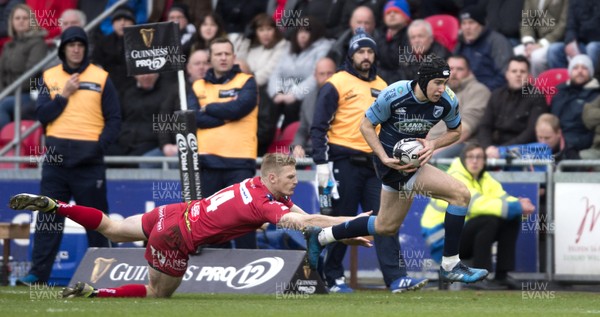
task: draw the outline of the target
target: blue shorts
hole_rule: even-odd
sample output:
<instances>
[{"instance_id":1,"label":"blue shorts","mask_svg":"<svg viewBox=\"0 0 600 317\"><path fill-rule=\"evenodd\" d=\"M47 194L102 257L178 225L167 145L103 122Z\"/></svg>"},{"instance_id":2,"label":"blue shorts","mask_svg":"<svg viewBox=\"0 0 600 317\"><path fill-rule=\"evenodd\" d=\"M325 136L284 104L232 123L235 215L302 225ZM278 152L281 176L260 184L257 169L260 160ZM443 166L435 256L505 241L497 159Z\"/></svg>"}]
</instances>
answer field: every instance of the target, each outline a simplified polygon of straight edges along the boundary
<instances>
[{"instance_id":1,"label":"blue shorts","mask_svg":"<svg viewBox=\"0 0 600 317\"><path fill-rule=\"evenodd\" d=\"M377 157L375 157L374 160L375 169L378 177L383 183L383 188L389 190L401 191L405 186L411 182L413 182L416 177L417 171L410 173L403 172L390 168L381 162L381 160Z\"/></svg>"}]
</instances>

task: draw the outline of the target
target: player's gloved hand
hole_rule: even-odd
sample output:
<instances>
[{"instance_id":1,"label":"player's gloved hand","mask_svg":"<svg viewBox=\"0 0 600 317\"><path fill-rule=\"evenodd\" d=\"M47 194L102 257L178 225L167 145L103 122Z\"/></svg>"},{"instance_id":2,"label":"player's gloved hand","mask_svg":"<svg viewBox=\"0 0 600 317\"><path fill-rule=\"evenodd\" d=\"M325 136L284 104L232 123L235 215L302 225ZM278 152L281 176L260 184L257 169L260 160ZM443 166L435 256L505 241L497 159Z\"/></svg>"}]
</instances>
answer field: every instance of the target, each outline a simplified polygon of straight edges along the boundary
<instances>
[{"instance_id":1,"label":"player's gloved hand","mask_svg":"<svg viewBox=\"0 0 600 317\"><path fill-rule=\"evenodd\" d=\"M319 164L316 166L317 178L318 186L323 187L327 187L329 179L330 179L330 172L329 167L327 163L323 164Z\"/></svg>"}]
</instances>

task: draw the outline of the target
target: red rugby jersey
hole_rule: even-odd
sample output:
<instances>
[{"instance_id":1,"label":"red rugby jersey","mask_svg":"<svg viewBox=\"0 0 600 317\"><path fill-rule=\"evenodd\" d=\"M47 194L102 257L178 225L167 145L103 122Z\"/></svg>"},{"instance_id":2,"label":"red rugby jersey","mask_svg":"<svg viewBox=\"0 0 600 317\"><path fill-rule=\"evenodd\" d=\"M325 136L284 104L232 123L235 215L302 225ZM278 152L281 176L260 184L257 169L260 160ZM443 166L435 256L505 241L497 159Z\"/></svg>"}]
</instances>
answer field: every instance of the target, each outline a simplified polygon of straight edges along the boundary
<instances>
[{"instance_id":1,"label":"red rugby jersey","mask_svg":"<svg viewBox=\"0 0 600 317\"><path fill-rule=\"evenodd\" d=\"M191 202L183 215L181 227L191 250L200 245L222 243L256 230L266 222L276 224L283 215L289 212L294 203L287 197L276 200L267 187L262 184L261 179L257 176L225 188L207 198Z\"/></svg>"}]
</instances>

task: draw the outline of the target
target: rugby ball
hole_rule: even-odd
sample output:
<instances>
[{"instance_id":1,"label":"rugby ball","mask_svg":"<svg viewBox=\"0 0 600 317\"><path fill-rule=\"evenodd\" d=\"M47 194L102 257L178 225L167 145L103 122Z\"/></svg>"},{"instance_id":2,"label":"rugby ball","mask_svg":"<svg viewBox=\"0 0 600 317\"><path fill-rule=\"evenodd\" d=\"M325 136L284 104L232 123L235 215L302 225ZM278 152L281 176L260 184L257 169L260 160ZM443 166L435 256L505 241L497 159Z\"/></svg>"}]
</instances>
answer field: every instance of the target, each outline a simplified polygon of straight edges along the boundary
<instances>
[{"instance_id":1,"label":"rugby ball","mask_svg":"<svg viewBox=\"0 0 600 317\"><path fill-rule=\"evenodd\" d=\"M423 149L423 145L419 141L414 138L405 138L396 143L393 149L393 156L401 161L403 165L410 164L418 168L420 164L419 157L419 152Z\"/></svg>"}]
</instances>

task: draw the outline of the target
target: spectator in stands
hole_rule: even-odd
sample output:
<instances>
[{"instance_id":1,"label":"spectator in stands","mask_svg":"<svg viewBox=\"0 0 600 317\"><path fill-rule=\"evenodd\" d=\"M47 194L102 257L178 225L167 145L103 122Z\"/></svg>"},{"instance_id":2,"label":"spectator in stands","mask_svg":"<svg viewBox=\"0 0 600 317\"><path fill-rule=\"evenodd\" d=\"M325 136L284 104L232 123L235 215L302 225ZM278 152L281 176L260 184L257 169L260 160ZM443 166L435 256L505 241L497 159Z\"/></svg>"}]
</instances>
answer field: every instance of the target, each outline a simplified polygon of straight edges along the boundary
<instances>
[{"instance_id":1,"label":"spectator in stands","mask_svg":"<svg viewBox=\"0 0 600 317\"><path fill-rule=\"evenodd\" d=\"M192 46L192 50L195 51L201 49L208 49L210 43L213 39L228 36L224 28L224 24L221 17L214 13L209 13L201 18L198 23L198 36L195 43Z\"/></svg>"},{"instance_id":2,"label":"spectator in stands","mask_svg":"<svg viewBox=\"0 0 600 317\"><path fill-rule=\"evenodd\" d=\"M252 73L253 73L259 89L258 140L258 155L261 156L265 154L276 132L275 126L272 121L277 115L277 109L267 92L268 81L271 75L277 66L282 56L288 52L290 48L290 43L284 39L271 16L265 13L261 13L255 17L250 25L251 38L250 47L246 60Z\"/></svg>"},{"instance_id":3,"label":"spectator in stands","mask_svg":"<svg viewBox=\"0 0 600 317\"><path fill-rule=\"evenodd\" d=\"M158 148L145 153L144 156L152 156L150 157L161 156L172 157L177 155L178 151L175 139L176 130L174 125L175 119L174 113L181 109L178 89L173 88L167 92L167 97L161 102L159 120L162 125L155 125L166 127L157 131L152 130L157 134L158 140ZM186 68L187 79L186 82L186 88L188 109L193 110L198 110L197 105L197 99L192 89L193 83L198 80L203 79L210 66L208 50L198 50L191 53ZM139 168L161 168L161 163L141 163ZM169 164L170 168L177 168L178 164Z\"/></svg>"},{"instance_id":4,"label":"spectator in stands","mask_svg":"<svg viewBox=\"0 0 600 317\"><path fill-rule=\"evenodd\" d=\"M25 2L22 0L5 0L0 2L0 53L2 52L2 48L5 42L11 39L10 38L8 32L10 26L10 22L9 17L15 5Z\"/></svg>"},{"instance_id":5,"label":"spectator in stands","mask_svg":"<svg viewBox=\"0 0 600 317\"><path fill-rule=\"evenodd\" d=\"M535 127L537 143L520 144L516 145L502 146L498 147L499 155L500 158L509 159L537 160L547 160L556 164L564 159L580 159L579 152L567 145L563 136L558 117L550 113L543 113L538 119ZM542 166L536 166L533 170L545 171L546 168Z\"/></svg>"},{"instance_id":6,"label":"spectator in stands","mask_svg":"<svg viewBox=\"0 0 600 317\"><path fill-rule=\"evenodd\" d=\"M225 38L220 38L213 41L210 46L210 60L211 66L204 78L194 82L193 87L199 109L196 115L198 146L201 167L202 197L208 197L220 189L254 176L256 172L257 145L257 128L258 98L256 82L252 75L242 73L239 67L234 64L235 56L232 42ZM239 248L256 249L256 233L252 232L235 240L235 246Z\"/></svg>"},{"instance_id":7,"label":"spectator in stands","mask_svg":"<svg viewBox=\"0 0 600 317\"><path fill-rule=\"evenodd\" d=\"M169 81L164 77L158 73L135 75L136 85L129 87L125 92L121 101L122 125L120 133L117 142L107 149L107 155L126 156L126 155L137 156L143 155L159 146L158 136L162 129L172 129L172 127L160 114L160 109L164 96L168 95L170 91L177 90L176 82Z\"/></svg>"},{"instance_id":8,"label":"spectator in stands","mask_svg":"<svg viewBox=\"0 0 600 317\"><path fill-rule=\"evenodd\" d=\"M366 32L372 36L375 36L375 19L373 11L368 6L360 6L355 8L349 21L349 28L339 35L333 44L330 51L327 54L328 57L335 61L336 65L340 66L344 63L348 50L348 44L352 36L354 36L356 28L362 27Z\"/></svg>"},{"instance_id":9,"label":"spectator in stands","mask_svg":"<svg viewBox=\"0 0 600 317\"><path fill-rule=\"evenodd\" d=\"M185 4L174 3L171 7L168 14L168 21L174 22L178 24L179 26L180 43L181 45L183 55L186 60L190 53L193 42L194 44L197 40L197 32L196 28L193 23L190 19L189 11L189 7Z\"/></svg>"},{"instance_id":10,"label":"spectator in stands","mask_svg":"<svg viewBox=\"0 0 600 317\"><path fill-rule=\"evenodd\" d=\"M374 39L359 28L351 39L348 53L343 69L331 76L319 91L310 134L313 147L313 159L317 167L317 178L319 187L329 187L329 181L335 181L339 194L339 199L333 199L333 216L354 216L358 211L359 206L363 211L372 210L376 215L379 209L381 182L377 177L373 163L373 152L358 128L366 110L374 103L380 91L387 87L386 82L377 75L375 66L378 48ZM421 288L426 284L428 280L407 277L406 269L397 236L386 236L374 235L375 245L380 266L386 286L393 292L399 292ZM347 247L337 242L328 246L323 270L330 292L348 293L354 291L345 282L343 262Z\"/></svg>"},{"instance_id":11,"label":"spectator in stands","mask_svg":"<svg viewBox=\"0 0 600 317\"><path fill-rule=\"evenodd\" d=\"M317 83L317 89L311 91L304 99L301 106L300 124L293 141L293 155L298 158L307 156L312 156L312 143L310 139L310 132L315 110L315 105L317 101L317 97L320 89L326 82L336 71L336 66L333 60L327 57L323 57L316 64L314 76Z\"/></svg>"},{"instance_id":12,"label":"spectator in stands","mask_svg":"<svg viewBox=\"0 0 600 317\"><path fill-rule=\"evenodd\" d=\"M517 198L506 193L499 182L492 177L485 169L486 159L484 148L476 144L467 144L462 152L460 158L456 158L447 172L452 176L466 185L471 194L472 198L468 208L468 212L460 240L460 259L472 259L474 266L493 271L491 250L494 242L498 242L494 280L485 280L480 283L473 284L473 288L493 290L502 289L521 289L521 284L509 277L507 273L514 270L516 244L521 225L521 217L532 213L536 210L529 198ZM447 203L439 199L431 199L424 212L421 219L422 232L426 242L430 249L433 260L441 262L444 240L444 216Z\"/></svg>"},{"instance_id":13,"label":"spectator in stands","mask_svg":"<svg viewBox=\"0 0 600 317\"><path fill-rule=\"evenodd\" d=\"M31 18L31 8L24 4L17 4L13 8L9 16L9 26L8 33L11 40L6 43L0 56L0 91L3 91L27 71L33 67L44 58L47 52L47 47L43 38L47 32L39 27L35 18ZM0 100L0 129L12 121L15 109L15 95L10 95ZM36 88L29 80L25 80L17 91L21 96L21 109L24 114L32 112L30 92Z\"/></svg>"},{"instance_id":14,"label":"spectator in stands","mask_svg":"<svg viewBox=\"0 0 600 317\"><path fill-rule=\"evenodd\" d=\"M206 15L212 12L212 0L184 0L164 1L166 0L158 1L152 1L152 8L148 19L148 23L160 22L168 20L168 13L170 9L170 3L177 4L184 4L188 6L189 10L189 18L192 23L196 22Z\"/></svg>"},{"instance_id":15,"label":"spectator in stands","mask_svg":"<svg viewBox=\"0 0 600 317\"><path fill-rule=\"evenodd\" d=\"M296 0L286 0L283 11L279 12L281 15L278 25L282 27L282 30L286 36L287 39L294 28L299 26L302 22L302 17L310 16L320 21L326 26L326 32L325 37L330 38L336 38L335 30L329 27L328 22L330 17L330 12L333 5L338 0L322 0L318 1Z\"/></svg>"},{"instance_id":16,"label":"spectator in stands","mask_svg":"<svg viewBox=\"0 0 600 317\"><path fill-rule=\"evenodd\" d=\"M37 111L38 119L44 126L47 148L53 151L46 154L41 173L41 194L50 196L68 203L73 197L78 205L94 206L108 214L108 206L106 188L106 166L104 162L104 153L108 146L118 138L121 122L119 101L116 90L106 71L90 63L88 57L87 35L81 27L72 26L62 33L58 54L63 63L44 71L38 87ZM19 280L22 284L47 283L61 242L65 218L59 215L45 215L39 212L33 242L32 267L28 275ZM109 241L98 232L88 231L88 247L110 247Z\"/></svg>"},{"instance_id":17,"label":"spectator in stands","mask_svg":"<svg viewBox=\"0 0 600 317\"><path fill-rule=\"evenodd\" d=\"M566 68L570 60L579 54L586 54L592 59L592 65L597 65L600 61L600 31L600 11L598 7L598 2L594 0L569 0L568 9L567 22L564 37L564 42L558 42L551 44L548 50L548 64L550 68Z\"/></svg>"},{"instance_id":18,"label":"spectator in stands","mask_svg":"<svg viewBox=\"0 0 600 317\"><path fill-rule=\"evenodd\" d=\"M600 86L598 80L592 77L594 70L591 58L582 54L574 56L569 63L569 80L565 83L556 86L558 91L551 101L551 112L559 118L561 127L567 144L579 151L589 149L592 145L594 132L587 128L583 121L582 115L585 102L590 102L597 98L600 94Z\"/></svg>"},{"instance_id":19,"label":"spectator in stands","mask_svg":"<svg viewBox=\"0 0 600 317\"><path fill-rule=\"evenodd\" d=\"M529 82L529 61L523 56L516 56L510 58L505 75L508 84L493 91L490 98L479 127L478 136L479 142L486 150L486 156L490 158L498 158L499 154L496 146L529 143L535 141L535 123L540 115L547 112L547 106L543 95L536 92Z\"/></svg>"},{"instance_id":20,"label":"spectator in stands","mask_svg":"<svg viewBox=\"0 0 600 317\"><path fill-rule=\"evenodd\" d=\"M462 131L460 139L455 143L434 153L434 158L451 158L458 157L466 143L473 142L476 138L477 131L487 105L491 94L488 88L477 80L471 71L468 60L464 56L458 55L452 55L447 60L451 72L447 85L457 96L459 103L461 118ZM442 122L438 122L429 132L428 139L436 139L446 131L446 125Z\"/></svg>"},{"instance_id":21,"label":"spectator in stands","mask_svg":"<svg viewBox=\"0 0 600 317\"><path fill-rule=\"evenodd\" d=\"M376 23L380 23L383 19L384 6L389 0L357 0L353 1L334 1L329 12L329 16L327 20L326 27L331 30L331 34L334 38L338 38L347 30L347 26L352 23L351 21L354 16L355 10L359 7L367 7L371 10L373 17L373 29L377 27L381 27L381 25L376 25ZM365 25L361 25L369 34L374 35ZM345 54L341 57L343 62L346 55ZM351 38L347 38L346 43ZM357 27L354 27L353 30Z\"/></svg>"},{"instance_id":22,"label":"spectator in stands","mask_svg":"<svg viewBox=\"0 0 600 317\"><path fill-rule=\"evenodd\" d=\"M225 24L225 30L229 39L234 45L234 49L238 58L245 59L248 51L249 42L246 38L245 33L247 27L255 16L266 11L267 1L261 0L230 0L226 1L218 1L214 12L222 17Z\"/></svg>"},{"instance_id":23,"label":"spectator in stands","mask_svg":"<svg viewBox=\"0 0 600 317\"><path fill-rule=\"evenodd\" d=\"M520 43L520 28L523 24L523 6L524 0L505 0L503 1L489 1L482 3L486 5L485 9L487 13L487 27L501 34L508 39L513 47Z\"/></svg>"},{"instance_id":24,"label":"spectator in stands","mask_svg":"<svg viewBox=\"0 0 600 317\"><path fill-rule=\"evenodd\" d=\"M579 153L582 159L600 159L600 97L596 97L595 99L590 102L585 104L584 107L582 116L583 122L588 129L594 132L592 146L588 149L581 150Z\"/></svg>"},{"instance_id":25,"label":"spectator in stands","mask_svg":"<svg viewBox=\"0 0 600 317\"><path fill-rule=\"evenodd\" d=\"M31 8L31 12L36 15L38 26L46 30L46 39L53 39L61 33L61 23L63 22L58 19L66 9L75 9L77 5L77 0L26 0L26 4Z\"/></svg>"},{"instance_id":26,"label":"spectator in stands","mask_svg":"<svg viewBox=\"0 0 600 317\"><path fill-rule=\"evenodd\" d=\"M403 59L412 52L407 33L407 27L411 21L411 14L406 0L387 1L384 10L383 19L385 28L379 33L374 36L378 46L378 62L377 69L378 73L387 83L391 84L399 80L406 79L406 74L401 69L401 62L405 68L409 63L403 63ZM417 69L421 61L415 61L414 63Z\"/></svg>"},{"instance_id":27,"label":"spectator in stands","mask_svg":"<svg viewBox=\"0 0 600 317\"><path fill-rule=\"evenodd\" d=\"M562 40L565 30L567 20L568 0L549 1L539 0L525 0L522 13L521 28L520 26L521 45L514 47L514 55L525 55L530 60L532 76L536 77L548 68L547 61L547 55L550 44Z\"/></svg>"},{"instance_id":28,"label":"spectator in stands","mask_svg":"<svg viewBox=\"0 0 600 317\"><path fill-rule=\"evenodd\" d=\"M484 10L476 5L470 5L461 10L460 19L460 25L461 33L459 40L455 49L455 53L465 56L469 60L472 72L479 81L488 87L491 91L506 84L504 76L510 57L513 56L513 50L509 41L501 34L486 27L486 14Z\"/></svg>"},{"instance_id":29,"label":"spectator in stands","mask_svg":"<svg viewBox=\"0 0 600 317\"><path fill-rule=\"evenodd\" d=\"M445 47L434 40L433 33L431 26L427 21L418 19L412 22L407 29L407 33L410 45L409 47L400 48L399 67L398 71L392 72L388 82L392 83L398 80L411 80L417 77L417 72L421 62L435 55L446 60L451 53Z\"/></svg>"},{"instance_id":30,"label":"spectator in stands","mask_svg":"<svg viewBox=\"0 0 600 317\"><path fill-rule=\"evenodd\" d=\"M148 9L147 0L128 0L126 5L121 6L124 7L128 7L133 17L133 24L143 24L147 22L148 16ZM103 35L108 35L113 33L114 24L111 15L111 19L107 18L100 23L100 29ZM106 10L114 5L119 0L105 0L106 6L104 10ZM96 15L93 15L89 17L96 17Z\"/></svg>"},{"instance_id":31,"label":"spectator in stands","mask_svg":"<svg viewBox=\"0 0 600 317\"><path fill-rule=\"evenodd\" d=\"M291 123L300 119L300 108L302 101L312 90L316 89L316 83L315 79L312 75L317 61L327 53L331 47L333 41L323 38L324 30L322 24L311 17L307 17L308 27L297 28L293 33L290 50L284 53L275 69L271 75L268 85L268 94L272 99L278 110L276 117L270 120L270 124L276 125L281 113L284 117L281 130Z\"/></svg>"},{"instance_id":32,"label":"spectator in stands","mask_svg":"<svg viewBox=\"0 0 600 317\"><path fill-rule=\"evenodd\" d=\"M108 35L102 35L95 44L91 57L92 62L100 66L109 73L111 79L118 91L120 100L124 98L125 91L130 87L135 86L136 82L135 78L127 76L127 68L125 56L124 39L124 28L135 24L135 18L132 11L127 7L123 6L112 13L112 25L111 29L115 31Z\"/></svg>"}]
</instances>

